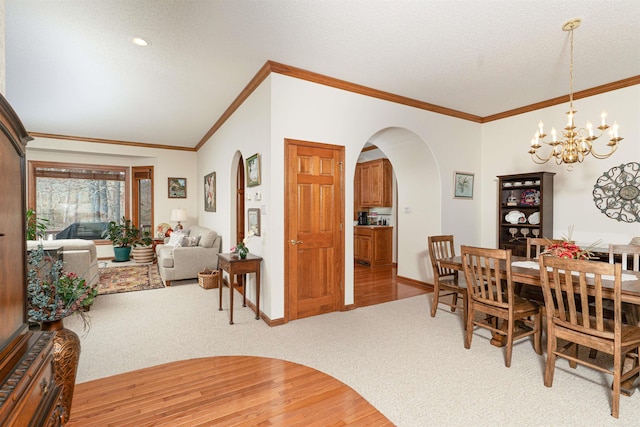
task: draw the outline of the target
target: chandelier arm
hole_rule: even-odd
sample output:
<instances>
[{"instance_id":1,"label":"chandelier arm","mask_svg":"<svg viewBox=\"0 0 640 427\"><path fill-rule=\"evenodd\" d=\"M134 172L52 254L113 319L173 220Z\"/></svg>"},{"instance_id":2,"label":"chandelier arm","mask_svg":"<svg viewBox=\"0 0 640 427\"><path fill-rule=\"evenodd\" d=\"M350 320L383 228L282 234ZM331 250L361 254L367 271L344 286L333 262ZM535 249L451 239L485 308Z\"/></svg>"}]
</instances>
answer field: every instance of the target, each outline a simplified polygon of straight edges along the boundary
<instances>
[{"instance_id":1,"label":"chandelier arm","mask_svg":"<svg viewBox=\"0 0 640 427\"><path fill-rule=\"evenodd\" d=\"M618 146L617 142L615 145L611 146L612 147L609 153L603 154L598 153L592 149L591 148L590 153L594 158L599 159L605 159L607 158L617 151Z\"/></svg>"},{"instance_id":2,"label":"chandelier arm","mask_svg":"<svg viewBox=\"0 0 640 427\"><path fill-rule=\"evenodd\" d=\"M533 152L530 151L532 158L533 161L538 164L542 164L546 163L555 157L557 163L558 154L555 153L555 149L552 148L548 155L549 156L543 157L538 154L538 152L536 148ZM550 144L545 142L545 144L551 145ZM538 159L539 161L535 160Z\"/></svg>"},{"instance_id":3,"label":"chandelier arm","mask_svg":"<svg viewBox=\"0 0 640 427\"><path fill-rule=\"evenodd\" d=\"M532 154L532 161L537 164L543 164L547 163L550 159L551 158L545 159L541 158L536 154ZM540 160L537 160L538 159Z\"/></svg>"}]
</instances>

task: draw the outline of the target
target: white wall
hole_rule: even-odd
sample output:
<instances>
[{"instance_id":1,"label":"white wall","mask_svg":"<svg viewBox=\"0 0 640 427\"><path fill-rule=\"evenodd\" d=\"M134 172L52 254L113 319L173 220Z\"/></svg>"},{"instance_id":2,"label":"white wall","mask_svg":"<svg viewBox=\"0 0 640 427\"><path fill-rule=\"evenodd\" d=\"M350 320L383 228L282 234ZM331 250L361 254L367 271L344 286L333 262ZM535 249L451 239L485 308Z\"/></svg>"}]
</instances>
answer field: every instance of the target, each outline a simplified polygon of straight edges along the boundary
<instances>
[{"instance_id":1,"label":"white wall","mask_svg":"<svg viewBox=\"0 0 640 427\"><path fill-rule=\"evenodd\" d=\"M188 220L182 223L186 227L197 223L199 214L198 200L202 198L203 190L197 191L196 153L187 151L92 143L44 138L36 138L27 144L26 160L48 161L104 165L127 166L154 166L154 221L156 225L164 221L175 227L175 222L170 221L170 213L173 208L187 208ZM168 199L168 177L187 177L187 199ZM98 245L98 258L113 258L113 247Z\"/></svg>"},{"instance_id":2,"label":"white wall","mask_svg":"<svg viewBox=\"0 0 640 427\"><path fill-rule=\"evenodd\" d=\"M259 192L263 195L261 201L248 201L245 196L245 208L261 208L261 236L252 237L247 245L251 253L264 257L261 273L261 310L269 316L272 312L274 282L282 282L282 275L274 274L272 261L273 241L281 237L273 235L271 224L274 217L271 208L272 175L270 161L271 156L270 143L270 100L271 90L268 77L198 152L197 158L198 180L198 193L203 194L204 189L203 176L216 171L216 201L217 207L216 212L204 212L204 198L199 198L200 224L217 231L222 237L222 252L229 252L230 248L236 244L235 232L236 178L238 155L241 154L245 162L247 158L257 153L261 155L261 185L247 188L245 194ZM248 298L255 302L255 285L253 275L248 275ZM275 285L278 290L282 287ZM280 299L280 295L275 296Z\"/></svg>"},{"instance_id":3,"label":"white wall","mask_svg":"<svg viewBox=\"0 0 640 427\"><path fill-rule=\"evenodd\" d=\"M256 152L262 153L262 185L254 188L262 191L262 202L248 202L247 207L267 207L268 214L262 216L263 234L256 249L250 245L251 252L264 256L262 306L266 315L273 319L284 317L284 139L290 138L345 146L345 182L352 184L345 187L345 260L345 304L353 304L353 264L353 236L351 219L353 214L353 177L358 156L365 143L380 131L389 128L408 129L412 144L419 140L423 146L407 152L402 141L381 143L392 162L399 184L399 203L410 206L412 212L399 214L398 226L402 234L399 239L399 274L417 280L427 280L430 272L425 266L426 235L455 231L461 242L472 244L480 242L480 216L468 214L469 210L479 209L479 199L464 201L452 199L453 170L461 170L480 173L480 125L276 74L272 74L198 153L200 175L218 167L218 197L234 204L229 190L236 177L231 172L232 158L237 149L246 157ZM227 211L215 214L205 214L205 222L215 223L227 243L233 232ZM436 171L436 180L431 176Z\"/></svg>"},{"instance_id":4,"label":"white wall","mask_svg":"<svg viewBox=\"0 0 640 427\"><path fill-rule=\"evenodd\" d=\"M630 87L575 101L574 106L577 111L575 118L576 124L583 128L588 120L599 125L601 111L605 110L608 115L607 120L610 125L616 120L620 125L620 134L623 138L617 151L608 159L598 160L590 156L581 164L576 164L570 173L565 166L558 166L552 161L543 165L534 164L527 152L539 120L544 121L546 133L553 127L560 129L566 125L567 104L559 105L484 124L482 128L482 164L483 176L481 184L482 196L481 212L482 222L482 245L496 247L496 237L497 175L543 171L555 172L554 181L554 231L551 237L558 238L568 234L569 227L574 226L573 237L577 242L588 245L600 240L604 243L629 243L632 237L640 235L640 223L622 223L607 217L594 205L592 191L597 178L614 166L631 162L640 162L640 85ZM609 138L604 136L594 143L599 151L604 152Z\"/></svg>"}]
</instances>

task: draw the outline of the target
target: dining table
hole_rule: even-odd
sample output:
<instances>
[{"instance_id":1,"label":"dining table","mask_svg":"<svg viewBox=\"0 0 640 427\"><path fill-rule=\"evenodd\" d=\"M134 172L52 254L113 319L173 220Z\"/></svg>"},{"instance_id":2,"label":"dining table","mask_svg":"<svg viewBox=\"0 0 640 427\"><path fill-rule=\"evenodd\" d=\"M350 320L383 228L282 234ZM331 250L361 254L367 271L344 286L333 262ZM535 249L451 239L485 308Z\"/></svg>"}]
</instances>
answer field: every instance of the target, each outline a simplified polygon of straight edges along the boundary
<instances>
[{"instance_id":1,"label":"dining table","mask_svg":"<svg viewBox=\"0 0 640 427\"><path fill-rule=\"evenodd\" d=\"M512 282L542 287L538 259L516 256L511 256ZM621 284L621 300L631 304L640 305L640 272L628 270L623 270ZM462 256L454 256L440 259L439 262L441 267L463 272ZM635 390L638 377L634 376L625 381L622 385L622 394L630 396ZM613 300L613 280L608 280L603 275L603 297ZM500 348L506 344L503 336L495 333L490 343Z\"/></svg>"},{"instance_id":2,"label":"dining table","mask_svg":"<svg viewBox=\"0 0 640 427\"><path fill-rule=\"evenodd\" d=\"M538 260L519 256L511 256L512 264L512 282L542 287L541 282ZM630 304L640 305L640 272L628 270L622 270L622 277L621 300ZM441 267L455 270L463 272L462 256L455 256L441 259L439 261ZM603 277L603 296L609 299L613 299L613 280L608 280Z\"/></svg>"}]
</instances>

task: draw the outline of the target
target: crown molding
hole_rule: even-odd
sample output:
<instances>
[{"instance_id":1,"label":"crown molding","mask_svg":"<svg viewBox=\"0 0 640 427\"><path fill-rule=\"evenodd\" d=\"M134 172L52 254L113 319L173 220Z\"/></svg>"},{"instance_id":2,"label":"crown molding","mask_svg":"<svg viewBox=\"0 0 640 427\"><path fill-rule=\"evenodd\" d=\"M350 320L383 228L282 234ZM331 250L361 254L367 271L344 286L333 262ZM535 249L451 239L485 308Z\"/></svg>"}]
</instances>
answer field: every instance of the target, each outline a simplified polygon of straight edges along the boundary
<instances>
[{"instance_id":1,"label":"crown molding","mask_svg":"<svg viewBox=\"0 0 640 427\"><path fill-rule=\"evenodd\" d=\"M569 94L543 101L514 109L488 116L482 118L482 123L485 123L525 113L552 106L569 102ZM574 93L573 98L575 100L588 97L623 88L635 85L640 84L640 75L625 79L584 90Z\"/></svg>"},{"instance_id":2,"label":"crown molding","mask_svg":"<svg viewBox=\"0 0 640 427\"><path fill-rule=\"evenodd\" d=\"M198 150L194 149L196 148L167 145L162 145L138 142L125 141L105 139L73 136L34 132L28 132L31 137L67 140L82 142L97 143L117 145L159 149L173 150L194 152Z\"/></svg>"}]
</instances>

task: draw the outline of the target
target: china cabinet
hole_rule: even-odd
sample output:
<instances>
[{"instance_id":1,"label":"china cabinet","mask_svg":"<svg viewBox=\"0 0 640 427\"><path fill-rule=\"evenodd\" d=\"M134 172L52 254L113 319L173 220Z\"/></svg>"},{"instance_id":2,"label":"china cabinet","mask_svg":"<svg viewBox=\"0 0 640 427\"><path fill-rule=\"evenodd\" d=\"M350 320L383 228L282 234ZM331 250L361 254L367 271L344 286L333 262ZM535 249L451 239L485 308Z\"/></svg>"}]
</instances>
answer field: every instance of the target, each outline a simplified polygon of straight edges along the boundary
<instances>
[{"instance_id":1,"label":"china cabinet","mask_svg":"<svg viewBox=\"0 0 640 427\"><path fill-rule=\"evenodd\" d=\"M553 238L553 178L556 173L546 172L535 172L531 173L498 176L498 222L497 231L498 247L502 249L511 249L514 256L526 256L526 243L527 237L540 237Z\"/></svg>"}]
</instances>

